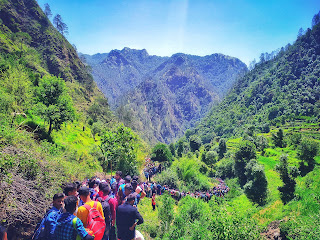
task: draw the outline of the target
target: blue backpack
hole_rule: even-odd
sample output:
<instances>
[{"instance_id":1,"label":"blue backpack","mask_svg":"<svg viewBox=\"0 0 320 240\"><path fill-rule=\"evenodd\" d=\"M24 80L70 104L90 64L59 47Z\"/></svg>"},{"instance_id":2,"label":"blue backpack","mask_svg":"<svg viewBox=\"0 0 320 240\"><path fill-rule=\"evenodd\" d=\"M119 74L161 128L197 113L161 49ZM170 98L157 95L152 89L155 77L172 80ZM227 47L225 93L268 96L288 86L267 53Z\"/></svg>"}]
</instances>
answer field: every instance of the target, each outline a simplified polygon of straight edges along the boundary
<instances>
[{"instance_id":1,"label":"blue backpack","mask_svg":"<svg viewBox=\"0 0 320 240\"><path fill-rule=\"evenodd\" d=\"M53 210L51 208L45 215L41 221L42 222L38 223L36 229L32 238L32 240L43 240L47 239L47 233L45 227L45 221L47 217Z\"/></svg>"}]
</instances>

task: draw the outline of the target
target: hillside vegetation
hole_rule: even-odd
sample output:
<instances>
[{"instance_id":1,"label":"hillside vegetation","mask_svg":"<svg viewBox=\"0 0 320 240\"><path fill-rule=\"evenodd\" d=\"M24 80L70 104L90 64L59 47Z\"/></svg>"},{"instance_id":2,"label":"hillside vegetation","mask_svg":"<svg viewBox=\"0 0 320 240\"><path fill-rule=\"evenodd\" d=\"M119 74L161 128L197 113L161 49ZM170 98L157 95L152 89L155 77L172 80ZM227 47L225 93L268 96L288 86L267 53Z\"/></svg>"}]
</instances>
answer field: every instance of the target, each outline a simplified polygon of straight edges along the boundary
<instances>
[{"instance_id":1,"label":"hillside vegetation","mask_svg":"<svg viewBox=\"0 0 320 240\"><path fill-rule=\"evenodd\" d=\"M75 50L63 35L56 30L34 0L24 0L20 1L0 0L0 164L0 221L6 225L10 239L29 239L37 223L43 216L55 193L60 192L66 183L76 180L83 180L92 176L110 173L110 165L127 173L137 174L147 153L147 146L132 130L125 127L117 121L109 108L109 103L98 89L87 69L80 60ZM109 146L107 140L113 138L113 146Z\"/></svg>"},{"instance_id":2,"label":"hillside vegetation","mask_svg":"<svg viewBox=\"0 0 320 240\"><path fill-rule=\"evenodd\" d=\"M192 132L200 136L203 142L209 142L215 135L220 136L229 137L235 135L240 136L250 125L262 132L266 132L270 126L279 126L292 121L297 120L310 121L315 123L319 121L319 95L320 59L320 26L318 24L297 39L295 43L286 50L282 48L277 57L272 60L260 63L236 83L232 90L220 104L213 107L208 115Z\"/></svg>"},{"instance_id":3,"label":"hillside vegetation","mask_svg":"<svg viewBox=\"0 0 320 240\"><path fill-rule=\"evenodd\" d=\"M210 114L194 129L187 130L184 137L167 147L175 157L173 164L154 179L160 183L170 185L174 182L176 187L183 191L207 191L209 184L214 184L210 177L222 177L231 189L225 198L214 197L209 203L204 203L203 200L187 197L178 203L170 202L165 195L159 199L159 207L156 213L145 213L152 223L141 226L141 230L158 239L311 239L318 239L320 206L319 171L319 118L320 44L320 26L319 21L297 39L293 45L281 50L275 58L269 61L262 61L236 82L234 87L222 102L212 108ZM160 230L156 231L153 226L156 222ZM194 162L193 168L187 162ZM162 213L166 213L169 217L165 218ZM319 13L314 17L319 20Z\"/></svg>"}]
</instances>

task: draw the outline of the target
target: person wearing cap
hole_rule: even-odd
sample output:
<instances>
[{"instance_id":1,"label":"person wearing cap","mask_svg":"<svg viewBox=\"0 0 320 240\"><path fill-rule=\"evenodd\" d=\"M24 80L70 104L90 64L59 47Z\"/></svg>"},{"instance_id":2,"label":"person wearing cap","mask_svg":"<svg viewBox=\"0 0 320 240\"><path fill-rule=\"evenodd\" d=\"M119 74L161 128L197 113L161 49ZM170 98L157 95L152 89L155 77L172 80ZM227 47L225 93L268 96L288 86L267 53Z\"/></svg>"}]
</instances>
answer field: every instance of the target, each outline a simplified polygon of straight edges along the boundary
<instances>
[{"instance_id":1,"label":"person wearing cap","mask_svg":"<svg viewBox=\"0 0 320 240\"><path fill-rule=\"evenodd\" d=\"M144 220L138 211L136 207L133 206L137 193L133 192L127 196L127 200L124 204L119 206L117 211L116 222L117 227L118 239L123 240L133 240L135 237L135 229L136 225L142 224Z\"/></svg>"},{"instance_id":2,"label":"person wearing cap","mask_svg":"<svg viewBox=\"0 0 320 240\"><path fill-rule=\"evenodd\" d=\"M81 187L79 190L79 196L80 198L84 203L85 204L79 207L77 212L77 216L82 222L85 227L87 227L87 220L89 212L87 209L84 205L88 205L92 208L94 207L95 201L91 200L90 196L90 192L89 188L85 187ZM96 208L100 213L104 220L104 215L102 206L100 202L96 202L97 206Z\"/></svg>"}]
</instances>

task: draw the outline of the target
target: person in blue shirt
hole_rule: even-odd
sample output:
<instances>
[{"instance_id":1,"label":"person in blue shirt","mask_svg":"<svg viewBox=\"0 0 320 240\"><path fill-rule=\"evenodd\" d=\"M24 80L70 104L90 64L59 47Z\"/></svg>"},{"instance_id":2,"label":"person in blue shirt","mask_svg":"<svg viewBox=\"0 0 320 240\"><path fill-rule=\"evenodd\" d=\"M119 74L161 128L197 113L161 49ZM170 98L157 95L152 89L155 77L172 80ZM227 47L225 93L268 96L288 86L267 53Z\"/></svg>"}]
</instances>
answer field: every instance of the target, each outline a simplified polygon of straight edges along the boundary
<instances>
[{"instance_id":1,"label":"person in blue shirt","mask_svg":"<svg viewBox=\"0 0 320 240\"><path fill-rule=\"evenodd\" d=\"M76 236L79 235L81 239L88 240L93 240L94 238L95 237L89 235L85 229L82 222L79 218L77 218L72 214L75 212L78 199L77 197L73 196L69 196L64 200L66 213L60 214L57 220L57 224L54 233L54 239L57 240L72 240L76 239ZM74 221L75 217L76 219L74 224Z\"/></svg>"},{"instance_id":2,"label":"person in blue shirt","mask_svg":"<svg viewBox=\"0 0 320 240\"><path fill-rule=\"evenodd\" d=\"M56 226L57 220L59 216L62 212L63 202L65 196L63 193L59 193L54 195L52 204L53 204L52 208L47 211L44 223L45 230L47 239L54 239L53 234L54 236L54 231Z\"/></svg>"}]
</instances>

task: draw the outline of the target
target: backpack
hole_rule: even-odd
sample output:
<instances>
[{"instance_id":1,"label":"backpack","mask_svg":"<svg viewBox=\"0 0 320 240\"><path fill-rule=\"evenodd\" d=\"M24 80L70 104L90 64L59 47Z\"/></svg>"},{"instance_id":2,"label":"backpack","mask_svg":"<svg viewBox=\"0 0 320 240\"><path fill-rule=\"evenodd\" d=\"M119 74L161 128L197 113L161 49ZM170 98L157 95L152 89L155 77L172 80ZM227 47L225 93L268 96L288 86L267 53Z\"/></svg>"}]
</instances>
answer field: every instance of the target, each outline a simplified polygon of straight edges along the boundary
<instances>
[{"instance_id":1,"label":"backpack","mask_svg":"<svg viewBox=\"0 0 320 240\"><path fill-rule=\"evenodd\" d=\"M90 212L88 214L86 228L92 231L95 237L95 240L101 240L103 237L106 226L106 225L105 221L100 213L97 209L97 201L94 201L94 205L92 208L90 205L86 204L82 205Z\"/></svg>"},{"instance_id":2,"label":"backpack","mask_svg":"<svg viewBox=\"0 0 320 240\"><path fill-rule=\"evenodd\" d=\"M108 196L104 201L100 196L97 200L101 203L103 210L104 215L106 224L109 224L111 220L111 211L109 201L111 198Z\"/></svg>"},{"instance_id":3,"label":"backpack","mask_svg":"<svg viewBox=\"0 0 320 240\"><path fill-rule=\"evenodd\" d=\"M45 228L45 222L47 217L53 210L50 209L45 215L41 221L37 226L35 231L32 237L32 240L43 240L47 239L47 232Z\"/></svg>"}]
</instances>

